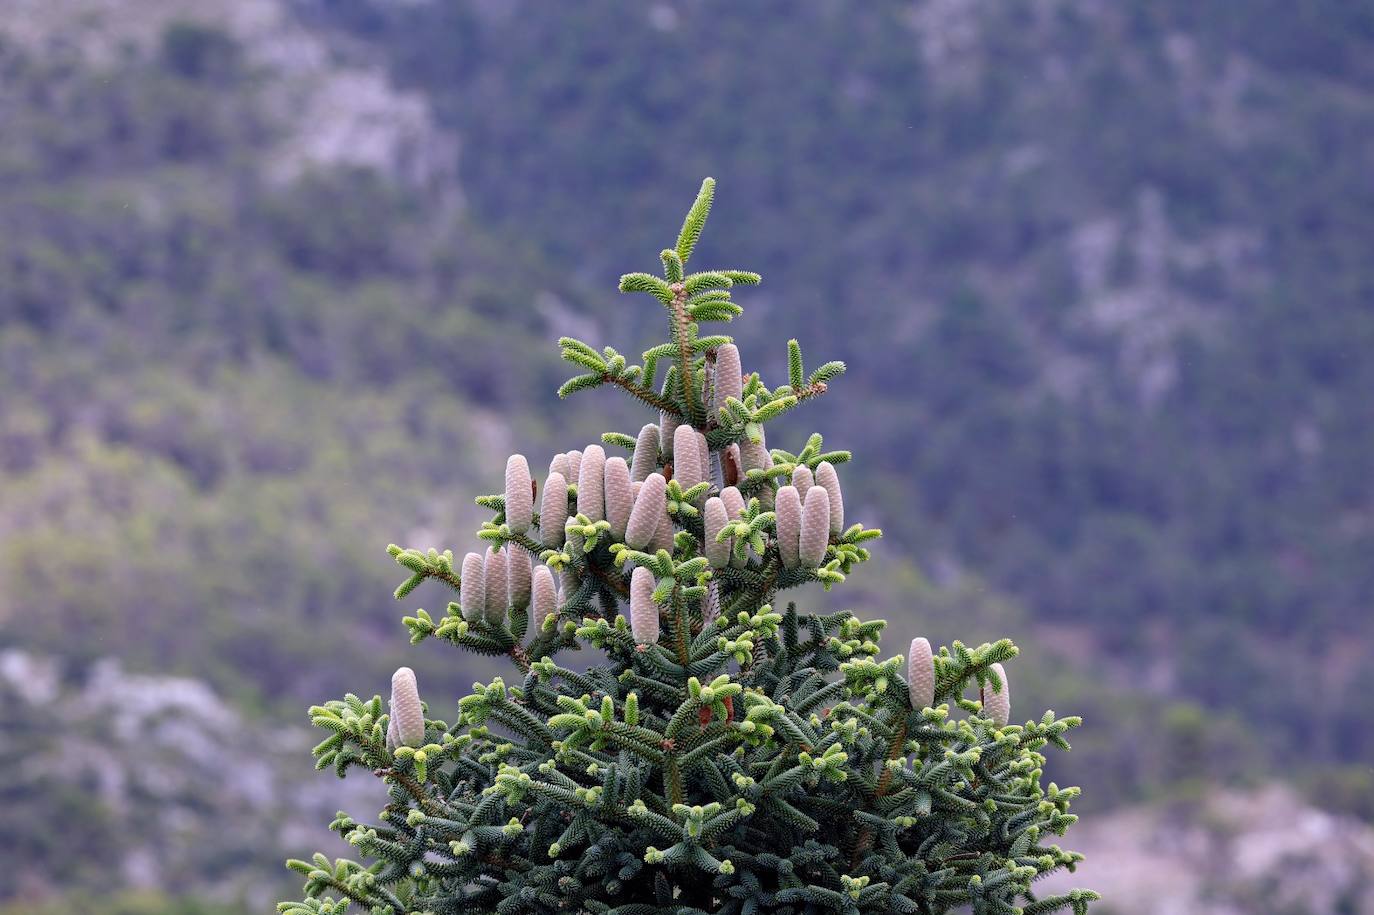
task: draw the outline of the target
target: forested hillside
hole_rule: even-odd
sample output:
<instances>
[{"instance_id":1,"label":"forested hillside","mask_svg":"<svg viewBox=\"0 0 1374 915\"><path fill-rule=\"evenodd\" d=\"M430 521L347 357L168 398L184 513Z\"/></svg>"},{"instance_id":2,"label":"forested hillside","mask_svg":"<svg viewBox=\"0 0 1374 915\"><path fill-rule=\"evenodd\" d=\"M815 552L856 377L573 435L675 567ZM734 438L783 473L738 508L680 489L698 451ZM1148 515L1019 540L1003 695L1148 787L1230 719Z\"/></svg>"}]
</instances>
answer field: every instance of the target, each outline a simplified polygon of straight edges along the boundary
<instances>
[{"instance_id":1,"label":"forested hillside","mask_svg":"<svg viewBox=\"0 0 1374 915\"><path fill-rule=\"evenodd\" d=\"M0 779L0 835L44 817L94 818L83 866L71 869L53 842L20 844L25 883L0 881L0 900L98 886L239 888L244 872L276 869L277 849L234 847L212 862L172 856L154 877L101 851L128 837L157 791L56 762L103 745L105 722L78 699L112 669L201 679L246 730L210 730L223 747L260 739L312 702L385 677L403 655L438 696L474 678L443 653L407 652L399 616L438 598L424 590L396 606L387 542L455 548L474 517L471 495L500 487L482 454L576 448L618 409L610 397L570 401L576 421L551 427L557 335L645 339L656 312L603 335L619 273L654 266L658 240L705 173L720 180L719 214L700 257L743 251L765 280L749 297L755 332L779 318L816 357L848 360L845 407L823 400L790 422L798 443L815 427L859 455L845 489L888 535L848 596L891 620L895 635L1013 636L1029 650L1023 695L1086 715L1060 780L1088 785L1085 807L1192 792L1209 781L1265 772L1295 777L1321 803L1370 815L1374 683L1374 474L1374 308L1374 184L1374 9L1365 4L1097 2L771 3L615 3L137 0L142 16L114 17L96 0L54 0L0 25L0 640L10 733L43 731L44 694L19 690L30 668L49 670L76 742L43 749L52 767L20 767ZM260 815L248 806L196 809L185 833ZM759 351L745 325L739 344L752 364L779 377L786 354ZM110 758L136 770L139 744L128 742ZM120 912L162 911L135 897Z\"/></svg>"},{"instance_id":2,"label":"forested hillside","mask_svg":"<svg viewBox=\"0 0 1374 915\"><path fill-rule=\"evenodd\" d=\"M1366 178L1374 136L1374 6L1341 2L1236 4L1060 2L865 4L863 16L835 3L660 3L631 12L617 3L461 5L350 1L302 8L385 54L400 85L421 89L466 143L459 172L474 212L488 225L527 237L603 286L622 265L645 260L643 229L662 213L687 174L715 173L729 189L727 227L710 243L761 258L767 307L806 319L802 343L850 361L869 406L824 418L868 457L869 496L881 507L896 478L917 480L920 504L885 507L883 524L928 564L969 567L1120 663L1138 685L1245 709L1283 746L1330 758L1371 753L1369 640L1374 633L1374 478L1367 471L1374 438L1368 393L1374 385L1374 267L1365 242L1374 228L1374 188ZM1314 671L1310 690L1291 688L1297 667Z\"/></svg>"},{"instance_id":3,"label":"forested hillside","mask_svg":"<svg viewBox=\"0 0 1374 915\"><path fill-rule=\"evenodd\" d=\"M0 620L24 646L59 652L73 664L113 653L146 667L197 673L251 702L273 701L289 688L292 700L341 686L343 669L359 663L381 670L395 652L383 546L327 533L387 529L398 539L418 526L440 538L470 510L456 491L437 516L413 495L417 478L444 488L469 479L465 457L517 432L493 413L507 403L532 401L545 391L496 382L499 353L519 344L527 318L517 309L499 326L479 316L484 282L514 266L509 255L485 265L480 243L449 213L422 199L425 189L346 161L296 161L291 124L274 102L273 72L256 64L230 34L210 26L172 22L155 43L113 60L69 47L3 46L5 139L0 188L0 369L6 394L0 407L0 563L7 585L0 597ZM326 649L320 664L305 664L313 647Z\"/></svg>"}]
</instances>

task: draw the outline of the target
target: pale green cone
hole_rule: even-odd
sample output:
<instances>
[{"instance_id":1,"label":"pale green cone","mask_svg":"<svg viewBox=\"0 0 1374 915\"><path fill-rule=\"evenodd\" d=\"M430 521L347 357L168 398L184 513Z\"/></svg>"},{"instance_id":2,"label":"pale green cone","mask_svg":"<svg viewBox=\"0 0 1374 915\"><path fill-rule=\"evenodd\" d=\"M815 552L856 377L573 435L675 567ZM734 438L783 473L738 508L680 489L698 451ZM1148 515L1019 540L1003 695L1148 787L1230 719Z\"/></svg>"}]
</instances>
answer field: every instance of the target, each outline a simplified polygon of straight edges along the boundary
<instances>
[{"instance_id":1,"label":"pale green cone","mask_svg":"<svg viewBox=\"0 0 1374 915\"><path fill-rule=\"evenodd\" d=\"M699 464L701 471L703 481L711 480L711 455L709 445L704 434L696 430L695 437L697 448L699 455Z\"/></svg>"},{"instance_id":2,"label":"pale green cone","mask_svg":"<svg viewBox=\"0 0 1374 915\"><path fill-rule=\"evenodd\" d=\"M656 424L650 423L642 427L637 438L635 448L632 456L631 473L631 481L641 482L658 469L659 455L659 428Z\"/></svg>"},{"instance_id":3,"label":"pale green cone","mask_svg":"<svg viewBox=\"0 0 1374 915\"><path fill-rule=\"evenodd\" d=\"M488 546L484 559L485 582L484 593L484 617L491 626L499 626L504 623L508 596L508 554L506 550L497 550Z\"/></svg>"},{"instance_id":4,"label":"pale green cone","mask_svg":"<svg viewBox=\"0 0 1374 915\"><path fill-rule=\"evenodd\" d=\"M717 411L724 406L728 398L742 399L742 385L743 379L739 349L733 344L725 344L717 348L715 367L715 393L714 404Z\"/></svg>"},{"instance_id":5,"label":"pale green cone","mask_svg":"<svg viewBox=\"0 0 1374 915\"><path fill-rule=\"evenodd\" d=\"M660 411L659 434L659 451L663 458L672 459L676 431L680 423L680 419L674 414Z\"/></svg>"},{"instance_id":6,"label":"pale green cone","mask_svg":"<svg viewBox=\"0 0 1374 915\"><path fill-rule=\"evenodd\" d=\"M660 510L659 523L650 544L649 552L656 552L661 549L672 551L674 541L675 529L670 517L667 512L666 504Z\"/></svg>"},{"instance_id":7,"label":"pale green cone","mask_svg":"<svg viewBox=\"0 0 1374 915\"><path fill-rule=\"evenodd\" d=\"M580 582L575 572L568 566L558 573L559 585L559 601L560 605L571 599L578 591Z\"/></svg>"},{"instance_id":8,"label":"pale green cone","mask_svg":"<svg viewBox=\"0 0 1374 915\"><path fill-rule=\"evenodd\" d=\"M696 440L698 434L693 427L684 424L678 427L674 436L673 461L673 470L674 478L685 491L704 479L704 468L701 463L701 453Z\"/></svg>"},{"instance_id":9,"label":"pale green cone","mask_svg":"<svg viewBox=\"0 0 1374 915\"><path fill-rule=\"evenodd\" d=\"M400 746L419 747L425 744L425 720L414 671L408 667L401 667L393 674L389 710L388 745L393 748Z\"/></svg>"},{"instance_id":10,"label":"pale green cone","mask_svg":"<svg viewBox=\"0 0 1374 915\"><path fill-rule=\"evenodd\" d=\"M603 484L606 519L611 524L611 534L615 540L623 543L633 503L631 472L624 458L617 456L606 460L604 467L604 475Z\"/></svg>"},{"instance_id":11,"label":"pale green cone","mask_svg":"<svg viewBox=\"0 0 1374 915\"><path fill-rule=\"evenodd\" d=\"M740 449L742 470L746 473L750 470L765 469L772 466L771 456L764 441L757 443L752 442L746 437L739 443Z\"/></svg>"},{"instance_id":12,"label":"pale green cone","mask_svg":"<svg viewBox=\"0 0 1374 915\"><path fill-rule=\"evenodd\" d=\"M604 471L606 458L604 450L600 445L592 444L582 451L576 503L577 513L585 516L593 522L603 520L605 516L604 491Z\"/></svg>"},{"instance_id":13,"label":"pale green cone","mask_svg":"<svg viewBox=\"0 0 1374 915\"><path fill-rule=\"evenodd\" d=\"M568 515L568 485L562 473L555 471L550 474L545 483L541 501L540 524L541 541L546 548L557 549L565 543L565 532L564 528Z\"/></svg>"},{"instance_id":14,"label":"pale green cone","mask_svg":"<svg viewBox=\"0 0 1374 915\"><path fill-rule=\"evenodd\" d=\"M665 499L666 481L662 474L654 472L644 481L636 498L627 526L625 543L633 549L643 551L653 539L665 509Z\"/></svg>"},{"instance_id":15,"label":"pale green cone","mask_svg":"<svg viewBox=\"0 0 1374 915\"><path fill-rule=\"evenodd\" d=\"M706 501L703 514L705 541L703 545L703 552L712 567L717 569L726 567L729 563L733 539L728 537L724 543L717 543L717 536L724 528L728 520L725 504L721 497L711 497Z\"/></svg>"},{"instance_id":16,"label":"pale green cone","mask_svg":"<svg viewBox=\"0 0 1374 915\"><path fill-rule=\"evenodd\" d=\"M910 700L913 709L919 710L933 706L935 693L935 676L932 650L929 641L922 636L912 640L908 654L907 677Z\"/></svg>"},{"instance_id":17,"label":"pale green cone","mask_svg":"<svg viewBox=\"0 0 1374 915\"><path fill-rule=\"evenodd\" d=\"M806 494L803 506L799 542L799 555L800 565L810 568L818 567L823 561L829 539L830 508L828 494L824 488L813 485Z\"/></svg>"},{"instance_id":18,"label":"pale green cone","mask_svg":"<svg viewBox=\"0 0 1374 915\"><path fill-rule=\"evenodd\" d=\"M787 484L778 490L776 496L776 527L779 555L784 567L790 569L798 567L800 560L799 552L802 505L797 489L793 486Z\"/></svg>"},{"instance_id":19,"label":"pale green cone","mask_svg":"<svg viewBox=\"0 0 1374 915\"><path fill-rule=\"evenodd\" d=\"M815 472L815 484L825 488L829 496L830 514L830 532L832 536L840 536L844 531L844 505L841 487L836 469L827 461L823 461L818 466Z\"/></svg>"},{"instance_id":20,"label":"pale green cone","mask_svg":"<svg viewBox=\"0 0 1374 915\"><path fill-rule=\"evenodd\" d=\"M529 606L531 595L531 558L525 550L514 545L509 545L505 548L509 554L507 574L508 590L508 607L513 610L526 610Z\"/></svg>"},{"instance_id":21,"label":"pale green cone","mask_svg":"<svg viewBox=\"0 0 1374 915\"><path fill-rule=\"evenodd\" d=\"M471 623L479 621L485 613L485 573L482 555L475 552L468 552L463 559L460 587L460 607L463 619Z\"/></svg>"},{"instance_id":22,"label":"pale green cone","mask_svg":"<svg viewBox=\"0 0 1374 915\"><path fill-rule=\"evenodd\" d=\"M659 609L653 598L656 582L651 571L643 567L638 567L632 572L630 590L630 620L632 633L637 644L642 645L654 644L658 641L660 630Z\"/></svg>"},{"instance_id":23,"label":"pale green cone","mask_svg":"<svg viewBox=\"0 0 1374 915\"><path fill-rule=\"evenodd\" d=\"M541 631L545 620L556 611L558 603L557 588L552 570L547 566L541 564L533 568L531 603L532 614L536 635Z\"/></svg>"},{"instance_id":24,"label":"pale green cone","mask_svg":"<svg viewBox=\"0 0 1374 915\"><path fill-rule=\"evenodd\" d=\"M994 691L990 683L984 690L985 694L983 712L984 716L990 718L997 728L1005 727L1009 722L1011 713L1009 684L1005 671L1000 663L995 663L990 667L999 677L1002 685L1000 691Z\"/></svg>"},{"instance_id":25,"label":"pale green cone","mask_svg":"<svg viewBox=\"0 0 1374 915\"><path fill-rule=\"evenodd\" d=\"M515 533L525 533L532 523L533 509L533 493L529 468L526 458L520 454L513 454L508 459L505 472L505 511L507 523Z\"/></svg>"}]
</instances>

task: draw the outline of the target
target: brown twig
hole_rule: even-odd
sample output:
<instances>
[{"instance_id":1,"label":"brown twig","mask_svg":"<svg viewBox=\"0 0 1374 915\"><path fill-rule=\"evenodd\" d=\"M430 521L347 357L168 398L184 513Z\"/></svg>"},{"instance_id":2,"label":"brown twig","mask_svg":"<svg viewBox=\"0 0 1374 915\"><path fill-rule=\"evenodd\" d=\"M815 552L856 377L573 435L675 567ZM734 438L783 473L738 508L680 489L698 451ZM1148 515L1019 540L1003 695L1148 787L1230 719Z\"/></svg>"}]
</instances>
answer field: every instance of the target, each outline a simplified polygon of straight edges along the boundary
<instances>
[{"instance_id":1,"label":"brown twig","mask_svg":"<svg viewBox=\"0 0 1374 915\"><path fill-rule=\"evenodd\" d=\"M674 335L678 346L679 374L683 392L683 399L687 409L686 419L695 424L697 417L697 412L692 374L692 356L688 340L690 320L685 307L687 295L685 284L680 282L672 284L673 298L671 305L674 322Z\"/></svg>"},{"instance_id":2,"label":"brown twig","mask_svg":"<svg viewBox=\"0 0 1374 915\"><path fill-rule=\"evenodd\" d=\"M907 734L907 722L903 720L890 744L886 760L891 761L897 759L905 745ZM892 776L892 770L884 765L884 771L880 776L876 791L876 798L882 798L890 785Z\"/></svg>"},{"instance_id":3,"label":"brown twig","mask_svg":"<svg viewBox=\"0 0 1374 915\"><path fill-rule=\"evenodd\" d=\"M374 775L380 778L394 778L416 801L423 808L432 815L442 816L444 812L423 790L421 786L407 774L392 767L374 770Z\"/></svg>"},{"instance_id":4,"label":"brown twig","mask_svg":"<svg viewBox=\"0 0 1374 915\"><path fill-rule=\"evenodd\" d=\"M620 596L628 598L629 594L629 587L620 579L611 575L593 563L588 562L587 566L593 573L599 579L613 590Z\"/></svg>"},{"instance_id":5,"label":"brown twig","mask_svg":"<svg viewBox=\"0 0 1374 915\"><path fill-rule=\"evenodd\" d=\"M773 591L782 568L770 557L765 565L758 573L761 579L760 584L747 588L741 593L734 596L729 607L722 607L722 613L732 620L738 611L742 609L746 600L757 601L760 605L766 601Z\"/></svg>"},{"instance_id":6,"label":"brown twig","mask_svg":"<svg viewBox=\"0 0 1374 915\"><path fill-rule=\"evenodd\" d=\"M665 755L665 778L668 783L669 804L672 805L684 803L685 799L681 775L675 754L670 753Z\"/></svg>"},{"instance_id":7,"label":"brown twig","mask_svg":"<svg viewBox=\"0 0 1374 915\"><path fill-rule=\"evenodd\" d=\"M625 378L613 376L609 373L603 373L602 382L616 385L621 387L637 399L651 407L674 416L681 416L681 410L674 404L646 388L634 384Z\"/></svg>"},{"instance_id":8,"label":"brown twig","mask_svg":"<svg viewBox=\"0 0 1374 915\"><path fill-rule=\"evenodd\" d=\"M456 591L460 590L461 581L459 577L449 572L427 568L422 574L424 577L437 579L448 585Z\"/></svg>"},{"instance_id":9,"label":"brown twig","mask_svg":"<svg viewBox=\"0 0 1374 915\"><path fill-rule=\"evenodd\" d=\"M889 761L894 760L899 756L906 742L907 730L907 723L904 719L896 732L890 744L885 760ZM873 837L872 827L865 825L861 830L856 844L851 864L857 865L859 857L871 845ZM884 797L892 779L892 770L885 765L878 781L874 795L875 801Z\"/></svg>"}]
</instances>

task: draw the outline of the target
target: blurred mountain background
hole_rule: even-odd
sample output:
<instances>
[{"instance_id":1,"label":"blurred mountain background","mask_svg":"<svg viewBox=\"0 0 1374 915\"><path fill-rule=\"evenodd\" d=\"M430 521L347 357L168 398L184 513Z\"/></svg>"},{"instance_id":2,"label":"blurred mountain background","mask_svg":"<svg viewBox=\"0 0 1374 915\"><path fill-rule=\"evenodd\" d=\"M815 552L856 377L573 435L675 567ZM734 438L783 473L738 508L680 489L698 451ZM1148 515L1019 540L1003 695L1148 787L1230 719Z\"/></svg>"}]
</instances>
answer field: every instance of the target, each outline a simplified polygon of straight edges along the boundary
<instances>
[{"instance_id":1,"label":"blurred mountain background","mask_svg":"<svg viewBox=\"0 0 1374 915\"><path fill-rule=\"evenodd\" d=\"M381 692L398 662L416 666L432 704L451 703L484 668L437 644L410 649L399 616L448 599L424 589L397 605L387 543L466 550L478 516L471 497L500 488L501 455L578 448L608 426L633 433L645 419L609 393L557 402L556 336L568 332L634 352L654 339L658 311L613 292L620 272L651 268L704 174L721 181L702 256L763 273L734 332L751 368L781 378L786 336L851 368L826 399L788 418L794 448L814 429L857 455L845 478L855 517L888 533L838 600L890 623L892 653L917 633L976 642L1009 634L1020 643L1014 718L1049 707L1087 719L1055 780L1084 785L1086 822L1065 844L1093 855L1077 881L1108 893L1102 912L1374 912L1374 177L1374 4L1361 1L1010 0L584 3L472 0L9 0L0 30L0 763L0 914L213 915L265 910L292 882L279 861L325 844L339 784L312 771L304 706L348 691ZM357 784L358 810L383 801Z\"/></svg>"}]
</instances>

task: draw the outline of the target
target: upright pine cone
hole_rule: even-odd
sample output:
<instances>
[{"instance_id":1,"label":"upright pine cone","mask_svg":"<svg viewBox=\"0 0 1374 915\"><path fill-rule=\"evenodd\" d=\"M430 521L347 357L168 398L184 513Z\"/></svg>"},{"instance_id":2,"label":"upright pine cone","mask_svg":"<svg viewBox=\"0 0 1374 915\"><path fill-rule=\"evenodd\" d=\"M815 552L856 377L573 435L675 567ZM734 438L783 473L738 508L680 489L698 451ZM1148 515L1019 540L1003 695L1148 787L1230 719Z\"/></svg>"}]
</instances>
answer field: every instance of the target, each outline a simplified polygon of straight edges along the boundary
<instances>
[{"instance_id":1,"label":"upright pine cone","mask_svg":"<svg viewBox=\"0 0 1374 915\"><path fill-rule=\"evenodd\" d=\"M475 552L468 552L463 559L460 587L460 608L463 619L471 623L481 620L485 613L485 574L483 556Z\"/></svg>"},{"instance_id":2,"label":"upright pine cone","mask_svg":"<svg viewBox=\"0 0 1374 915\"><path fill-rule=\"evenodd\" d=\"M617 456L606 460L604 468L604 477L603 484L606 520L611 524L611 532L615 540L623 542L633 504L631 472L624 458Z\"/></svg>"},{"instance_id":3,"label":"upright pine cone","mask_svg":"<svg viewBox=\"0 0 1374 915\"><path fill-rule=\"evenodd\" d=\"M533 510L533 494L530 471L525 456L515 453L508 458L505 473L505 508L506 520L513 532L523 534L528 530L532 522Z\"/></svg>"},{"instance_id":4,"label":"upright pine cone","mask_svg":"<svg viewBox=\"0 0 1374 915\"><path fill-rule=\"evenodd\" d=\"M802 566L813 568L818 567L823 561L829 541L830 511L828 494L824 488L813 485L807 492L803 506L799 540L799 561Z\"/></svg>"},{"instance_id":5,"label":"upright pine cone","mask_svg":"<svg viewBox=\"0 0 1374 915\"><path fill-rule=\"evenodd\" d=\"M641 482L657 469L659 456L659 428L656 424L650 423L642 427L637 438L635 448L632 456L631 475L631 481Z\"/></svg>"},{"instance_id":6,"label":"upright pine cone","mask_svg":"<svg viewBox=\"0 0 1374 915\"><path fill-rule=\"evenodd\" d=\"M746 475L750 470L769 470L773 465L771 453L767 447L762 432L760 432L760 442L754 443L746 437L740 444L740 457L743 471ZM762 506L767 510L774 510L775 504L775 495L773 486L771 482L759 492L758 497Z\"/></svg>"},{"instance_id":7,"label":"upright pine cone","mask_svg":"<svg viewBox=\"0 0 1374 915\"><path fill-rule=\"evenodd\" d=\"M990 683L985 692L983 714L991 720L997 728L1005 727L1010 721L1010 698L1009 683L1001 663L993 663L991 668L997 675L1001 682L1001 690L994 690Z\"/></svg>"},{"instance_id":8,"label":"upright pine cone","mask_svg":"<svg viewBox=\"0 0 1374 915\"><path fill-rule=\"evenodd\" d=\"M485 574L484 597L484 615L487 622L495 627L504 623L508 594L508 551L498 550L488 547L483 561Z\"/></svg>"},{"instance_id":9,"label":"upright pine cone","mask_svg":"<svg viewBox=\"0 0 1374 915\"><path fill-rule=\"evenodd\" d=\"M742 374L741 361L738 349L735 344L725 344L717 348L716 355L715 408L718 410L724 406L728 398L742 400Z\"/></svg>"},{"instance_id":10,"label":"upright pine cone","mask_svg":"<svg viewBox=\"0 0 1374 915\"><path fill-rule=\"evenodd\" d=\"M799 550L800 544L802 505L798 491L792 484L779 488L776 495L776 530L778 541L779 556L785 568L791 569L798 567L800 560Z\"/></svg>"},{"instance_id":11,"label":"upright pine cone","mask_svg":"<svg viewBox=\"0 0 1374 915\"><path fill-rule=\"evenodd\" d=\"M637 496L627 526L625 543L633 549L642 551L653 540L665 511L665 501L666 481L662 474L656 472L649 475L643 483Z\"/></svg>"},{"instance_id":12,"label":"upright pine cone","mask_svg":"<svg viewBox=\"0 0 1374 915\"><path fill-rule=\"evenodd\" d=\"M702 477L703 481L711 479L711 457L709 445L704 434L694 430L694 436L698 452L698 462L701 469Z\"/></svg>"},{"instance_id":13,"label":"upright pine cone","mask_svg":"<svg viewBox=\"0 0 1374 915\"><path fill-rule=\"evenodd\" d=\"M698 433L692 426L684 424L678 427L674 436L673 463L674 478L684 490L701 482L705 477L705 470L701 462L701 451L697 441Z\"/></svg>"},{"instance_id":14,"label":"upright pine cone","mask_svg":"<svg viewBox=\"0 0 1374 915\"><path fill-rule=\"evenodd\" d=\"M676 414L660 411L659 434L659 450L662 456L669 459L673 458L675 436L680 420Z\"/></svg>"},{"instance_id":15,"label":"upright pine cone","mask_svg":"<svg viewBox=\"0 0 1374 915\"><path fill-rule=\"evenodd\" d=\"M660 633L659 610L653 596L656 584L653 574L649 569L642 566L635 568L632 574L630 590L631 630L637 644L644 645L656 644Z\"/></svg>"},{"instance_id":16,"label":"upright pine cone","mask_svg":"<svg viewBox=\"0 0 1374 915\"><path fill-rule=\"evenodd\" d=\"M571 484L577 484L580 480L580 470L583 457L583 452L579 450L576 449L565 452L569 463L569 472L567 478Z\"/></svg>"},{"instance_id":17,"label":"upright pine cone","mask_svg":"<svg viewBox=\"0 0 1374 915\"><path fill-rule=\"evenodd\" d=\"M604 479L606 456L601 445L591 444L582 453L576 503L577 512L593 521L599 521L605 519L604 488Z\"/></svg>"},{"instance_id":18,"label":"upright pine cone","mask_svg":"<svg viewBox=\"0 0 1374 915\"><path fill-rule=\"evenodd\" d=\"M771 454L767 448L761 432L760 434L760 442L755 443L746 437L741 441L740 446L742 468L745 473L751 470L765 470L772 466Z\"/></svg>"},{"instance_id":19,"label":"upright pine cone","mask_svg":"<svg viewBox=\"0 0 1374 915\"><path fill-rule=\"evenodd\" d=\"M425 744L425 720L414 671L408 667L401 667L393 674L391 695L389 705L388 746L394 748L400 746L419 747Z\"/></svg>"},{"instance_id":20,"label":"upright pine cone","mask_svg":"<svg viewBox=\"0 0 1374 915\"><path fill-rule=\"evenodd\" d=\"M659 524L649 545L649 551L667 550L671 552L673 548L675 530L671 519L666 510L666 503L660 510Z\"/></svg>"},{"instance_id":21,"label":"upright pine cone","mask_svg":"<svg viewBox=\"0 0 1374 915\"><path fill-rule=\"evenodd\" d=\"M575 594L580 586L580 582L574 570L570 567L565 566L558 574L559 587L558 592L558 603L563 604Z\"/></svg>"},{"instance_id":22,"label":"upright pine cone","mask_svg":"<svg viewBox=\"0 0 1374 915\"><path fill-rule=\"evenodd\" d=\"M557 588L552 570L547 565L539 564L533 570L531 609L536 632L541 631L545 621L556 612L558 602Z\"/></svg>"},{"instance_id":23,"label":"upright pine cone","mask_svg":"<svg viewBox=\"0 0 1374 915\"><path fill-rule=\"evenodd\" d=\"M935 678L933 656L929 641L923 637L912 639L908 656L907 675L909 694L912 707L919 710L933 706L935 693Z\"/></svg>"},{"instance_id":24,"label":"upright pine cone","mask_svg":"<svg viewBox=\"0 0 1374 915\"><path fill-rule=\"evenodd\" d=\"M546 548L557 549L565 543L565 525L568 515L568 486L565 475L559 471L551 471L545 483L541 501L540 522L541 541Z\"/></svg>"},{"instance_id":25,"label":"upright pine cone","mask_svg":"<svg viewBox=\"0 0 1374 915\"><path fill-rule=\"evenodd\" d=\"M728 565L732 548L732 539L728 537L725 542L717 542L717 537L728 522L727 512L723 500L719 497L711 497L705 503L703 518L705 541L703 547L703 551L712 568L719 569Z\"/></svg>"},{"instance_id":26,"label":"upright pine cone","mask_svg":"<svg viewBox=\"0 0 1374 915\"><path fill-rule=\"evenodd\" d=\"M825 488L829 496L830 514L830 531L833 536L840 536L844 530L844 503L838 475L833 465L827 461L823 461L818 466L815 472L815 484Z\"/></svg>"}]
</instances>

